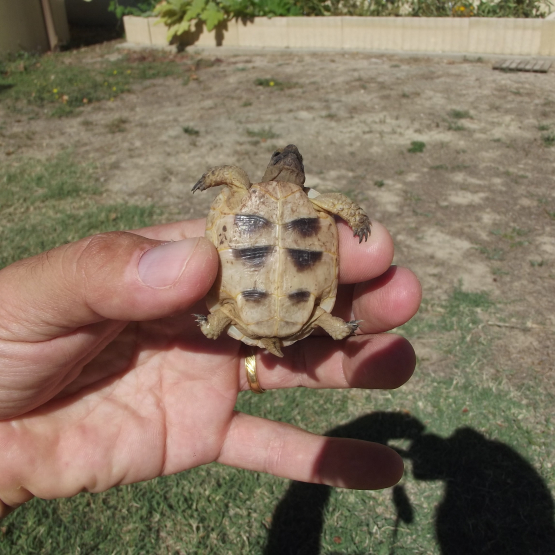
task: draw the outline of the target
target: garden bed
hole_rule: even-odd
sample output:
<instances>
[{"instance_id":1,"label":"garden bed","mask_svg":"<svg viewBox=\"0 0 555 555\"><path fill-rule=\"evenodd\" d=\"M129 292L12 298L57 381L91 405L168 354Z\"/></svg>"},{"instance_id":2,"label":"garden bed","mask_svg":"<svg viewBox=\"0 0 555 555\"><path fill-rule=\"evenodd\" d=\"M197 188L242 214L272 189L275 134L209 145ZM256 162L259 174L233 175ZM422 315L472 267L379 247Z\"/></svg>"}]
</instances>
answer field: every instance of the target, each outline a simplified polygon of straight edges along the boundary
<instances>
[{"instance_id":1,"label":"garden bed","mask_svg":"<svg viewBox=\"0 0 555 555\"><path fill-rule=\"evenodd\" d=\"M544 56L555 56L555 20L537 19L493 18L361 17L295 17L255 18L251 21L231 20L209 32L198 24L195 31L182 36L182 43L186 46L218 46L272 48L294 48L455 53ZM167 45L165 26L159 23L157 18L144 18L125 15L124 22L127 40L131 43L158 46Z\"/></svg>"}]
</instances>

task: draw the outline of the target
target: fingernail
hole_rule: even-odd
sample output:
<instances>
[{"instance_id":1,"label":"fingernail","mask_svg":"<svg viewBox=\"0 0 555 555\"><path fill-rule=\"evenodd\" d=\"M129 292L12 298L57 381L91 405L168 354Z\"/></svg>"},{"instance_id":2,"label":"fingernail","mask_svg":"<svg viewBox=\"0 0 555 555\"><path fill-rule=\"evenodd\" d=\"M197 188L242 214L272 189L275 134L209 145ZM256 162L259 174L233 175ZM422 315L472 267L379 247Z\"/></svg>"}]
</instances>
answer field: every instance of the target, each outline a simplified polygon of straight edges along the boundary
<instances>
[{"instance_id":1,"label":"fingernail","mask_svg":"<svg viewBox=\"0 0 555 555\"><path fill-rule=\"evenodd\" d=\"M168 243L153 248L143 254L138 265L138 271L140 279L145 285L155 288L162 288L170 286L179 278L199 241L199 238L192 238Z\"/></svg>"}]
</instances>

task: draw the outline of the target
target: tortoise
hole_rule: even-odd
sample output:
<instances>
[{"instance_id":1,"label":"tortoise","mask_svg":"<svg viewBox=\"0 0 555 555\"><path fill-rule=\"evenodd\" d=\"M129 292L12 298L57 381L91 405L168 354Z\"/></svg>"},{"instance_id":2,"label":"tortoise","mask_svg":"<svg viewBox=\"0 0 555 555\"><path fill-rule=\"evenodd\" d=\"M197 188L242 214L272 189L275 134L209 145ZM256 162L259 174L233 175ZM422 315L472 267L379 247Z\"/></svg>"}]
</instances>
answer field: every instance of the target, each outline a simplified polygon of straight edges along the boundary
<instances>
[{"instance_id":1,"label":"tortoise","mask_svg":"<svg viewBox=\"0 0 555 555\"><path fill-rule=\"evenodd\" d=\"M318 194L315 190L304 187L305 175L302 156L294 144L275 151L260 183L251 184L247 172L236 166L219 166L205 173L193 187L192 193L221 185L226 186L213 202L207 219L205 236L216 246L221 261L218 276L206 299L209 315L195 315L201 331L206 337L215 339L225 330L232 337L252 346L263 347L276 356L283 357L282 348L310 335L317 325L338 341L354 333L360 321L347 322L330 314L335 303L338 280L338 236L334 214L347 222L360 243L368 238L371 224L366 214L356 203L339 193Z\"/></svg>"}]
</instances>

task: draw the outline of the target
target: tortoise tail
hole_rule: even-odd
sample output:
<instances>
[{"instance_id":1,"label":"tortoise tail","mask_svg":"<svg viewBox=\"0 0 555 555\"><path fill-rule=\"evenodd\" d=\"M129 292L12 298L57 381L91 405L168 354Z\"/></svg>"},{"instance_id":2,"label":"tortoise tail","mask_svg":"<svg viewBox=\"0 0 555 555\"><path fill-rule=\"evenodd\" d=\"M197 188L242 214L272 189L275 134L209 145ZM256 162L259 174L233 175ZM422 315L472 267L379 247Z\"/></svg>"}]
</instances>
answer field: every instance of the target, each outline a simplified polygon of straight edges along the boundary
<instances>
[{"instance_id":1,"label":"tortoise tail","mask_svg":"<svg viewBox=\"0 0 555 555\"><path fill-rule=\"evenodd\" d=\"M276 356L281 357L285 356L281 350L281 342L279 338L261 338L260 341L265 348L271 353Z\"/></svg>"}]
</instances>

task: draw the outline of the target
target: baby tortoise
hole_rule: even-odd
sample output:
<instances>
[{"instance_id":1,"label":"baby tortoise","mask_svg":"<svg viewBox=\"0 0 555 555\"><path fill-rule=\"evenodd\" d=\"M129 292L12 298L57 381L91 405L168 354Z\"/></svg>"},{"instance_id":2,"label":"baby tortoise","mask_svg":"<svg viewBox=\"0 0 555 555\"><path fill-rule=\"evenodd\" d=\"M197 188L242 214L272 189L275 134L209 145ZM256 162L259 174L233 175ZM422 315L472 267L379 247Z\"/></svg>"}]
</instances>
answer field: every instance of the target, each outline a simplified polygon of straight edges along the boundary
<instances>
[{"instance_id":1,"label":"baby tortoise","mask_svg":"<svg viewBox=\"0 0 555 555\"><path fill-rule=\"evenodd\" d=\"M212 204L206 226L206 237L218 248L220 267L217 279L207 297L209 316L195 315L205 337L215 339L225 330L232 337L250 345L265 348L276 356L284 356L281 349L311 334L316 326L320 326L334 339L339 340L354 333L358 327L358 321L347 322L330 314L335 303L338 280L338 234L333 215L337 215L347 222L361 242L370 234L370 222L362 208L340 193L320 194L303 186L305 181L303 158L294 144L274 152L261 182L252 185L244 169L234 166L219 166L205 173L193 187L192 192L222 185L226 186Z\"/></svg>"}]
</instances>

